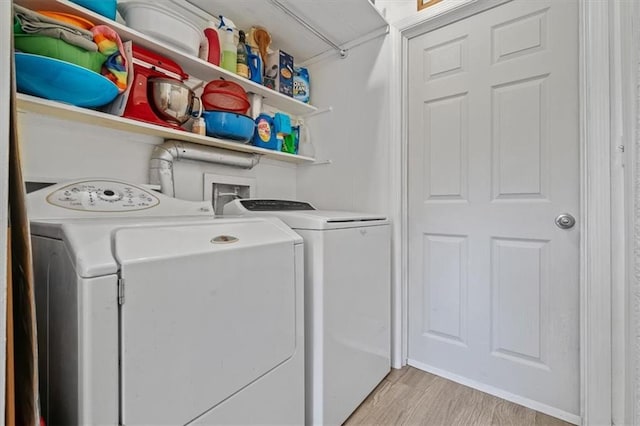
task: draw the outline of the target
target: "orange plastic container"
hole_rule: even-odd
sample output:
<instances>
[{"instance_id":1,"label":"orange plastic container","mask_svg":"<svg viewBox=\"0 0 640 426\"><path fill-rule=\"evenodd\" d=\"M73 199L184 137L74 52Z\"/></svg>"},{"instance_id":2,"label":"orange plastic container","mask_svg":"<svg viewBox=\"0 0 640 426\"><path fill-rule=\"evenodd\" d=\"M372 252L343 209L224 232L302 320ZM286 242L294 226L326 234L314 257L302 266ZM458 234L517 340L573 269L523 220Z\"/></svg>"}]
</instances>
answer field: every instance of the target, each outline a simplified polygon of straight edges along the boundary
<instances>
[{"instance_id":1,"label":"orange plastic container","mask_svg":"<svg viewBox=\"0 0 640 426\"><path fill-rule=\"evenodd\" d=\"M88 30L95 26L94 23L82 17L71 14L59 12L38 10L37 12L41 14L56 20L78 27Z\"/></svg>"}]
</instances>

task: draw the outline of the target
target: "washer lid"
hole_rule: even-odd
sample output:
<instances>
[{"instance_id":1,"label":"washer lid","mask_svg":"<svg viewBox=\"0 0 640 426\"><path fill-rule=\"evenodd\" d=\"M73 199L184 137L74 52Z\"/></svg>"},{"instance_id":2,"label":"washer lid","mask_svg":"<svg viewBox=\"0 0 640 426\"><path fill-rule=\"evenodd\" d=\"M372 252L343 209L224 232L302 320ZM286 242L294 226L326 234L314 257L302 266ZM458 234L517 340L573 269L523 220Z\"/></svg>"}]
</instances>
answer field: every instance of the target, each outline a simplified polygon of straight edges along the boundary
<instances>
[{"instance_id":1,"label":"washer lid","mask_svg":"<svg viewBox=\"0 0 640 426\"><path fill-rule=\"evenodd\" d=\"M317 210L310 204L305 202L285 200L245 199L238 199L224 205L224 215L277 216L293 229L322 230L384 225L389 223L386 216L360 212Z\"/></svg>"},{"instance_id":2,"label":"washer lid","mask_svg":"<svg viewBox=\"0 0 640 426\"><path fill-rule=\"evenodd\" d=\"M237 203L247 211L251 211L255 212L260 211L286 211L309 210L317 210L310 204L311 203L293 200L273 199L238 199Z\"/></svg>"},{"instance_id":3,"label":"washer lid","mask_svg":"<svg viewBox=\"0 0 640 426\"><path fill-rule=\"evenodd\" d=\"M325 230L332 229L363 227L385 225L389 223L386 217L379 215L355 212L316 210L313 211L277 212L272 213L282 220L293 229Z\"/></svg>"},{"instance_id":4,"label":"washer lid","mask_svg":"<svg viewBox=\"0 0 640 426\"><path fill-rule=\"evenodd\" d=\"M232 250L238 253L242 257L243 250L254 247L278 243L288 243L291 247L299 238L277 226L267 218L245 218L241 219L220 219L211 221L207 223L188 223L160 224L150 227L121 228L113 231L113 250L119 264L147 262L158 260L168 261L178 257L188 257L204 253L210 255ZM244 263L251 266L251 258L243 258ZM127 239L118 238L119 235L129 235Z\"/></svg>"}]
</instances>

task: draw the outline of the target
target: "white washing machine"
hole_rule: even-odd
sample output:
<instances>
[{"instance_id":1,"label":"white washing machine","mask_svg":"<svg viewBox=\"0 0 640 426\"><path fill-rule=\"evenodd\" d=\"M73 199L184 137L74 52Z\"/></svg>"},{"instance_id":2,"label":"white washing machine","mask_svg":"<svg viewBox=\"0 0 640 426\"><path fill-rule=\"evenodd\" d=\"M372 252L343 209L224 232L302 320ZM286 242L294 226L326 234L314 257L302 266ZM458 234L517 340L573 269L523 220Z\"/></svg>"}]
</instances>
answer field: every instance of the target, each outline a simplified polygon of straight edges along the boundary
<instances>
[{"instance_id":1,"label":"white washing machine","mask_svg":"<svg viewBox=\"0 0 640 426\"><path fill-rule=\"evenodd\" d=\"M390 371L390 228L388 220L382 216L338 211L319 211L308 203L297 201L253 199L238 199L227 204L224 209L224 215L277 216L305 239L305 299L306 373L307 392L306 399L306 423L316 425L337 425L343 423L348 417Z\"/></svg>"},{"instance_id":2,"label":"white washing machine","mask_svg":"<svg viewBox=\"0 0 640 426\"><path fill-rule=\"evenodd\" d=\"M173 199L124 182L106 179L78 181L57 185L29 194L28 205L33 243L42 413L48 424L126 425L143 424L300 424L304 423L303 240L280 221L256 218L214 219L209 202L190 202Z\"/></svg>"}]
</instances>

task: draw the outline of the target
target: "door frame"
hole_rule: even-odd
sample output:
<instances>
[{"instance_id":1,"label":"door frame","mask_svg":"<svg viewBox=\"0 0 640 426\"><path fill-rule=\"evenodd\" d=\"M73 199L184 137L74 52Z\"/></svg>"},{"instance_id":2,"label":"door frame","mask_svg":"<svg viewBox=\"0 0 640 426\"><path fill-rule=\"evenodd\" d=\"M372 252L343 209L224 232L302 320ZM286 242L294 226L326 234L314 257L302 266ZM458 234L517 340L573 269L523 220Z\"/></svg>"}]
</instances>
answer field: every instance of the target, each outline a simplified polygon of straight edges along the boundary
<instances>
[{"instance_id":1,"label":"door frame","mask_svg":"<svg viewBox=\"0 0 640 426\"><path fill-rule=\"evenodd\" d=\"M12 86L11 72L12 68L12 31L9 25L0 25L0 76L4 76L0 81L0 100L3 104L0 115L0 373L0 412L5 413L5 406L6 342L7 269L12 266L6 263L7 256L7 242L8 238L7 227L9 214L8 207L8 184L9 142L11 123L11 113L10 102ZM12 2L0 2L0 16L8 23L8 17L12 16Z\"/></svg>"},{"instance_id":2,"label":"door frame","mask_svg":"<svg viewBox=\"0 0 640 426\"><path fill-rule=\"evenodd\" d=\"M611 366L611 234L610 119L610 41L609 2L596 2L588 0L577 0L579 5L579 18L580 186L580 340L580 400L582 424L611 424L612 371ZM392 132L400 141L400 148L391 157L391 185L401 190L391 192L391 206L400 206L392 212L397 237L393 243L394 266L393 313L393 331L402 338L395 338L392 361L395 368L406 364L408 351L408 147L408 44L410 39L511 1L507 0L465 0L453 2L444 1L396 23L391 33L393 67L391 92Z\"/></svg>"},{"instance_id":3,"label":"door frame","mask_svg":"<svg viewBox=\"0 0 640 426\"><path fill-rule=\"evenodd\" d=\"M620 91L629 97L620 99L617 119L621 120L622 128L615 133L622 145L629 148L624 150L623 161L625 165L625 216L624 233L626 237L624 250L626 265L625 283L622 298L627 301L624 321L626 326L624 346L615 348L625 352L625 383L619 383L625 398L623 418L625 424L640 424L640 70L639 66L640 58L640 6L633 3L621 3L620 13L626 20L625 25L621 26L620 38L622 45L618 53L621 67L618 74Z\"/></svg>"}]
</instances>

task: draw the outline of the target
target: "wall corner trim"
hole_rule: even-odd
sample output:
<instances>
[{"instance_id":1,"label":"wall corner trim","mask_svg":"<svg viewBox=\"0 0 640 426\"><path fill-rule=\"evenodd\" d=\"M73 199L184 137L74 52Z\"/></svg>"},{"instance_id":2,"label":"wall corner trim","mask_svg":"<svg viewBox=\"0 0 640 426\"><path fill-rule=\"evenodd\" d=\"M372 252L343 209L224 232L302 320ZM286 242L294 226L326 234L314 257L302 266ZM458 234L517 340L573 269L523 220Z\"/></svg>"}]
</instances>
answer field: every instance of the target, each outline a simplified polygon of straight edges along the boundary
<instances>
[{"instance_id":1,"label":"wall corner trim","mask_svg":"<svg viewBox=\"0 0 640 426\"><path fill-rule=\"evenodd\" d=\"M610 38L609 23L610 7L609 2L596 2L588 0L579 0L580 35L580 138L581 162L581 240L580 244L581 260L580 280L581 344L581 413L583 425L610 425L612 420L611 319L611 212L610 206L611 186L611 162L610 141L611 133L610 110Z\"/></svg>"}]
</instances>

